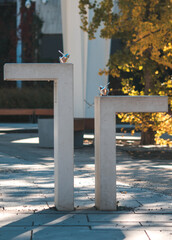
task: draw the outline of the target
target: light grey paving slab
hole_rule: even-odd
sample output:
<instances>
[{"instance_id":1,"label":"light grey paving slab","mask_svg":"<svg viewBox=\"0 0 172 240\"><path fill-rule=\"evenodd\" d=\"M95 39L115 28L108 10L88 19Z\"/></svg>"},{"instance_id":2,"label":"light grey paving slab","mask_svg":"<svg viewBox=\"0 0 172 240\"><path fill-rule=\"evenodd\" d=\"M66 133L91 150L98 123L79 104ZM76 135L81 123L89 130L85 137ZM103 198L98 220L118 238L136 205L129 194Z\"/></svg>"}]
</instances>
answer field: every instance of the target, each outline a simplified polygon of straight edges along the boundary
<instances>
[{"instance_id":1,"label":"light grey paving slab","mask_svg":"<svg viewBox=\"0 0 172 240\"><path fill-rule=\"evenodd\" d=\"M0 228L0 239L3 240L30 240L31 238L31 230L30 228L22 227L2 227L4 228Z\"/></svg>"},{"instance_id":2,"label":"light grey paving slab","mask_svg":"<svg viewBox=\"0 0 172 240\"><path fill-rule=\"evenodd\" d=\"M116 230L109 230L111 229L103 230L104 229L96 230L91 230L87 228L89 227L56 227L50 228L40 227L33 230L33 240L37 240L48 239L55 240L59 239L66 240L89 240L106 240L104 239L111 240L121 240L125 239L130 240L148 240L148 238L144 231L138 231L140 232L132 231L127 231L118 229Z\"/></svg>"},{"instance_id":3,"label":"light grey paving slab","mask_svg":"<svg viewBox=\"0 0 172 240\"><path fill-rule=\"evenodd\" d=\"M118 199L129 200L133 200L133 198L132 194L125 194L125 191L120 191L122 192L117 192L117 199L120 200Z\"/></svg>"},{"instance_id":4,"label":"light grey paving slab","mask_svg":"<svg viewBox=\"0 0 172 240\"><path fill-rule=\"evenodd\" d=\"M161 230L161 231L146 230L146 231L148 235L151 240L172 240L172 230L171 228L168 232L167 230L165 231Z\"/></svg>"},{"instance_id":5,"label":"light grey paving slab","mask_svg":"<svg viewBox=\"0 0 172 240\"><path fill-rule=\"evenodd\" d=\"M27 197L28 196L24 197L18 197L20 198L15 200L17 200L17 202L13 202L15 201L14 198L6 197L4 196L1 202L1 199L0 202L0 206L2 202L2 204L12 204L14 203L22 205L25 204L25 205L29 204L33 204L31 203L36 204L41 203L41 205L44 201L44 205L46 200L44 196L39 196L35 197L37 196Z\"/></svg>"},{"instance_id":6,"label":"light grey paving slab","mask_svg":"<svg viewBox=\"0 0 172 240\"><path fill-rule=\"evenodd\" d=\"M13 202L15 197L16 198L17 198L18 201L23 201L23 200L27 201L34 200L32 201L37 200L38 202L40 198L41 200L45 199L45 195L40 193L27 194L29 193L25 192L26 193L20 192L14 192L16 193L12 193L11 195L8 193L4 193L3 195L0 195L0 197L3 196L3 198L5 198L4 200L7 202Z\"/></svg>"},{"instance_id":7,"label":"light grey paving slab","mask_svg":"<svg viewBox=\"0 0 172 240\"><path fill-rule=\"evenodd\" d=\"M23 226L32 226L34 222L34 214L22 214L14 213L3 211L4 212L0 212L0 226L1 228L6 226L6 227Z\"/></svg>"},{"instance_id":8,"label":"light grey paving slab","mask_svg":"<svg viewBox=\"0 0 172 240\"><path fill-rule=\"evenodd\" d=\"M49 208L48 204L40 204L36 205L20 205L12 206L8 206L2 209L5 209L5 211L13 211L20 212L24 212L29 211L27 212L36 211L41 211L46 209Z\"/></svg>"},{"instance_id":9,"label":"light grey paving slab","mask_svg":"<svg viewBox=\"0 0 172 240\"><path fill-rule=\"evenodd\" d=\"M119 201L118 206L123 206L127 207L136 208L142 206L138 201L134 200L130 200L126 199L127 200L120 199L116 199Z\"/></svg>"},{"instance_id":10,"label":"light grey paving slab","mask_svg":"<svg viewBox=\"0 0 172 240\"><path fill-rule=\"evenodd\" d=\"M75 202L75 205L74 206L76 210L81 210L84 209L82 210L86 209L84 210L91 208L92 208L96 205L95 204L89 201L88 201L84 203L80 202Z\"/></svg>"},{"instance_id":11,"label":"light grey paving slab","mask_svg":"<svg viewBox=\"0 0 172 240\"><path fill-rule=\"evenodd\" d=\"M159 206L157 205L161 206L159 205L163 206L164 204L164 206L168 203L169 206L172 206L172 198L170 199L166 199L162 198L156 199L158 198L154 197L153 192L151 197L149 197L145 196L144 198L142 197L143 198L136 196L135 195L135 199L143 205L145 205L150 206L148 205L155 206ZM169 204L168 202L169 200Z\"/></svg>"},{"instance_id":12,"label":"light grey paving slab","mask_svg":"<svg viewBox=\"0 0 172 240\"><path fill-rule=\"evenodd\" d=\"M167 208L166 210L165 208L163 209L159 208L155 209L139 208L140 209L134 209L134 212L137 213L143 214L147 213L158 214L172 214L172 209L171 208L169 209Z\"/></svg>"},{"instance_id":13,"label":"light grey paving slab","mask_svg":"<svg viewBox=\"0 0 172 240\"><path fill-rule=\"evenodd\" d=\"M149 226L142 226L142 229L146 231L149 231L147 230L152 231L161 231L159 232L164 231L164 232L168 231L166 232L171 231L172 227L172 226L168 226L168 224L166 224L162 223L159 227L158 225L156 226L157 225Z\"/></svg>"},{"instance_id":14,"label":"light grey paving slab","mask_svg":"<svg viewBox=\"0 0 172 240\"><path fill-rule=\"evenodd\" d=\"M103 214L95 215L97 214L93 214L89 215L89 221L104 222L122 221L129 221L129 222L133 221L146 222L172 222L172 215L170 214L115 214L109 215L111 214Z\"/></svg>"},{"instance_id":15,"label":"light grey paving slab","mask_svg":"<svg viewBox=\"0 0 172 240\"><path fill-rule=\"evenodd\" d=\"M24 202L21 201L15 202L15 200L11 202L9 201L10 202L6 202L2 201L1 207L3 207L7 209L7 208L11 209L9 208L15 207L19 207L21 206L26 207L30 206L34 207L39 206L46 206L47 204L45 200L46 199L40 199L43 201L30 201L26 202L28 201L22 201Z\"/></svg>"},{"instance_id":16,"label":"light grey paving slab","mask_svg":"<svg viewBox=\"0 0 172 240\"><path fill-rule=\"evenodd\" d=\"M33 240L39 240L48 239L55 240L60 239L67 240L71 239L75 240L84 239L83 236L89 233L90 233L90 231L88 227L50 227L52 228L46 226L42 227L39 227L34 229L33 232Z\"/></svg>"},{"instance_id":17,"label":"light grey paving slab","mask_svg":"<svg viewBox=\"0 0 172 240\"><path fill-rule=\"evenodd\" d=\"M88 194L90 193L86 194L85 194L78 196L75 195L74 199L74 203L76 207L84 206L88 206L93 207L95 206L95 202L94 198L90 198L92 197Z\"/></svg>"},{"instance_id":18,"label":"light grey paving slab","mask_svg":"<svg viewBox=\"0 0 172 240\"><path fill-rule=\"evenodd\" d=\"M122 230L143 231L144 229L140 224L139 222L121 222L111 223L107 223L89 222L90 226L92 230L105 230L112 229L117 230L121 229Z\"/></svg>"},{"instance_id":19,"label":"light grey paving slab","mask_svg":"<svg viewBox=\"0 0 172 240\"><path fill-rule=\"evenodd\" d=\"M142 229L146 230L145 231L149 230L150 231L172 231L172 222L162 222L158 221L160 222L140 222L140 223L142 227Z\"/></svg>"},{"instance_id":20,"label":"light grey paving slab","mask_svg":"<svg viewBox=\"0 0 172 240\"><path fill-rule=\"evenodd\" d=\"M54 194L54 188L40 188L39 186L39 190L38 188L39 192L41 192L43 194L48 194L46 195L50 194Z\"/></svg>"},{"instance_id":21,"label":"light grey paving slab","mask_svg":"<svg viewBox=\"0 0 172 240\"><path fill-rule=\"evenodd\" d=\"M158 205L160 206L152 205L154 206L150 205L142 206L138 208L136 208L133 210L137 213L142 212L151 212L149 213L153 212L151 213L155 212L156 213L162 211L163 213L163 211L167 213L172 213L172 207L168 205L168 203L165 204L167 205Z\"/></svg>"},{"instance_id":22,"label":"light grey paving slab","mask_svg":"<svg viewBox=\"0 0 172 240\"><path fill-rule=\"evenodd\" d=\"M87 216L84 214L74 214L67 213L63 214L50 214L52 215L44 214L35 214L34 223L35 226L44 225L52 226L63 225L72 225L77 226L75 225L82 226L87 225L88 227L88 223Z\"/></svg>"}]
</instances>

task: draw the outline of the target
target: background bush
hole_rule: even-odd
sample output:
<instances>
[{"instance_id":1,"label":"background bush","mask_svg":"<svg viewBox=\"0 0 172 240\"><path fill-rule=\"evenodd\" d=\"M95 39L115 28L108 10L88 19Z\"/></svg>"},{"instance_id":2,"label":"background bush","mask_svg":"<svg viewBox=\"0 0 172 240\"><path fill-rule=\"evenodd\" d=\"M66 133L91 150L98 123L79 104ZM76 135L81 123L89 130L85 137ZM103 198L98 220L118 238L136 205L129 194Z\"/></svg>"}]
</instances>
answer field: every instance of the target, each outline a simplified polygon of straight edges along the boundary
<instances>
[{"instance_id":1,"label":"background bush","mask_svg":"<svg viewBox=\"0 0 172 240\"><path fill-rule=\"evenodd\" d=\"M53 108L53 89L50 87L35 87L31 86L33 87L25 87L21 89L11 88L0 88L0 108Z\"/></svg>"}]
</instances>

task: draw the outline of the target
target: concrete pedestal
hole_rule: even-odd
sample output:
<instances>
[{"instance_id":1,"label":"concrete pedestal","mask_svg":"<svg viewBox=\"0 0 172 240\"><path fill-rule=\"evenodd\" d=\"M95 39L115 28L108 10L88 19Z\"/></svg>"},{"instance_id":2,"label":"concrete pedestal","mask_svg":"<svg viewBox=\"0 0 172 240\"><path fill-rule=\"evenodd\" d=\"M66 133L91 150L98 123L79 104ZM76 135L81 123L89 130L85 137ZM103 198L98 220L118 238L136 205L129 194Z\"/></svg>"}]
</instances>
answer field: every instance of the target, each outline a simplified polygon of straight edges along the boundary
<instances>
[{"instance_id":1,"label":"concrete pedestal","mask_svg":"<svg viewBox=\"0 0 172 240\"><path fill-rule=\"evenodd\" d=\"M49 148L54 148L54 119L38 119L38 129L39 141L39 145L40 147ZM78 131L74 131L74 148L82 148L83 146L83 139L84 131L82 131L76 130Z\"/></svg>"},{"instance_id":2,"label":"concrete pedestal","mask_svg":"<svg viewBox=\"0 0 172 240\"><path fill-rule=\"evenodd\" d=\"M40 147L49 148L54 148L54 119L38 119L38 129L39 141L39 145Z\"/></svg>"},{"instance_id":3,"label":"concrete pedestal","mask_svg":"<svg viewBox=\"0 0 172 240\"><path fill-rule=\"evenodd\" d=\"M55 205L58 210L74 210L74 205L73 168L73 64L33 64L29 63L27 64L5 64L4 69L4 79L10 81L14 81L18 80L23 81L54 81L54 158L55 166L54 170L55 184Z\"/></svg>"},{"instance_id":4,"label":"concrete pedestal","mask_svg":"<svg viewBox=\"0 0 172 240\"><path fill-rule=\"evenodd\" d=\"M95 183L95 195L96 207L101 210L116 210L116 149L115 145L116 133L116 124L115 122L116 112L164 112L168 111L168 97L158 96L108 96L104 97L96 97L95 100L95 176L96 174Z\"/></svg>"}]
</instances>

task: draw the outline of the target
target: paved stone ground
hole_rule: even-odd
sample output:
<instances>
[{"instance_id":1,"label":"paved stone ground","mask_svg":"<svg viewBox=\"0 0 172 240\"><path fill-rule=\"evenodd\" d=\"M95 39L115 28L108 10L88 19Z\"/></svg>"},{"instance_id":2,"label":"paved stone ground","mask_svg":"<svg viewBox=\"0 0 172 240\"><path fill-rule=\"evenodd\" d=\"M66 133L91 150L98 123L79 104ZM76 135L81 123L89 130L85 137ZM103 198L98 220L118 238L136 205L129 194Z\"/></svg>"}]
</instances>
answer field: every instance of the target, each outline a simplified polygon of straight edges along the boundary
<instances>
[{"instance_id":1,"label":"paved stone ground","mask_svg":"<svg viewBox=\"0 0 172 240\"><path fill-rule=\"evenodd\" d=\"M171 185L172 177L171 172L172 160L164 161L156 159L145 159L139 159L133 158L127 153L120 150L117 151L117 174L118 178L117 187L118 211L114 212L107 212L97 211L94 207L94 151L93 147L85 147L82 149L75 149L75 167L74 171L75 177L74 181L75 189L75 206L76 210L71 212L59 212L54 209L54 186L53 171L54 167L53 160L53 150L40 148L37 142L37 134L25 133L0 134L0 240L23 239L37 239L72 239L77 240L81 239L116 240L130 239L163 240L172 240L172 195Z\"/></svg>"},{"instance_id":2,"label":"paved stone ground","mask_svg":"<svg viewBox=\"0 0 172 240\"><path fill-rule=\"evenodd\" d=\"M117 154L117 170L118 180L132 185L132 186L150 189L157 192L166 194L172 196L172 150L171 153L171 161L169 158L169 153L168 155L168 159L164 158L163 160L161 156L161 151L159 151L158 156L154 157L153 158L154 153L151 153L151 149L148 155L144 154L144 152L140 154L139 158L136 158L136 152L133 157L126 152L118 149ZM163 152L162 155L164 155Z\"/></svg>"}]
</instances>

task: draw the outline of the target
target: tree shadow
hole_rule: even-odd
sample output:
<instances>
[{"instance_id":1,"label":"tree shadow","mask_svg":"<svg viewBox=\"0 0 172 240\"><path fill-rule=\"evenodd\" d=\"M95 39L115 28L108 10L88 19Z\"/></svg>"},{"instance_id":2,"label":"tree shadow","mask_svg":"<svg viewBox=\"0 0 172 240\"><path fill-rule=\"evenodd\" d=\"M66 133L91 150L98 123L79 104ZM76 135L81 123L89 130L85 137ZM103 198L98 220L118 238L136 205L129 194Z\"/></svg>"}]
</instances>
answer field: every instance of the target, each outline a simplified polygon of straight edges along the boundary
<instances>
[{"instance_id":1,"label":"tree shadow","mask_svg":"<svg viewBox=\"0 0 172 240\"><path fill-rule=\"evenodd\" d=\"M0 173L1 179L1 189L5 199L4 203L8 203L15 211L15 213L5 210L1 211L3 221L0 231L0 239L2 239L10 228L11 239L15 238L22 239L38 239L42 239L54 237L61 239L80 239L82 234L87 237L97 237L104 240L108 236L112 236L109 232L112 234L118 233L119 239L125 239L125 234L118 225L120 221L116 214L120 212L108 214L108 221L91 221L88 216L88 212L82 212L83 206L87 210L94 205L94 183L90 179L94 179L94 148L86 147L80 149L76 149L74 153L75 163L75 178L82 182L75 187L75 207L81 210L81 211L68 212L62 213L49 208L54 205L54 177L53 149L40 149L38 145L28 144L20 144L8 142L7 138L4 142L1 138L0 145L0 151L4 152L7 154L1 162L1 169ZM119 168L117 174L124 183L128 183L130 178L132 183L138 177L142 180L149 176L157 175L155 169L156 163L150 160L147 163L144 159L134 160L127 155L117 152L117 160ZM125 196L126 206L130 206L131 194L136 200L142 194L129 186L121 185L118 189L120 195ZM25 210L16 211L16 206L20 207L23 203L33 208L25 208L26 214L19 213ZM129 230L141 227L138 223L133 223L132 227L128 226ZM120 215L127 211L131 215L131 209L123 208ZM147 204L152 204L153 198L147 197ZM15 137L11 135L11 139L20 139L21 135L17 134ZM105 213L94 210L96 215ZM161 173L163 177L166 172L165 170ZM2 181L6 181L6 185L2 185ZM123 192L131 193L129 196ZM125 222L120 225L125 227ZM151 194L151 192L147 192L147 196ZM41 210L36 208L40 205ZM168 183L164 179L164 184ZM162 167L159 164L161 172ZM157 197L157 203L160 200ZM82 215L83 219L78 217ZM5 204L0 207L5 207ZM105 231L102 235L101 232ZM106 224L108 222L108 228ZM41 209L46 208L46 210Z\"/></svg>"},{"instance_id":2,"label":"tree shadow","mask_svg":"<svg viewBox=\"0 0 172 240\"><path fill-rule=\"evenodd\" d=\"M172 196L171 186L172 182L172 175L171 171L172 167L172 160L165 160L167 159L162 160L157 158L150 157L153 156L150 154L149 158L145 159L143 155L143 157L137 157L139 158L134 157L134 158L127 153L125 152L118 151L117 154L117 180L123 182L127 182L133 186L138 187L151 189L151 190L166 194Z\"/></svg>"}]
</instances>

